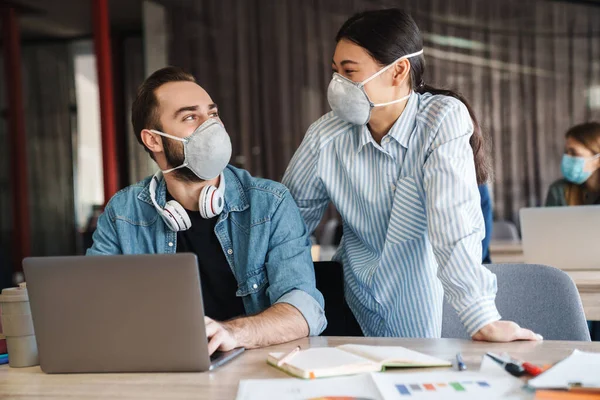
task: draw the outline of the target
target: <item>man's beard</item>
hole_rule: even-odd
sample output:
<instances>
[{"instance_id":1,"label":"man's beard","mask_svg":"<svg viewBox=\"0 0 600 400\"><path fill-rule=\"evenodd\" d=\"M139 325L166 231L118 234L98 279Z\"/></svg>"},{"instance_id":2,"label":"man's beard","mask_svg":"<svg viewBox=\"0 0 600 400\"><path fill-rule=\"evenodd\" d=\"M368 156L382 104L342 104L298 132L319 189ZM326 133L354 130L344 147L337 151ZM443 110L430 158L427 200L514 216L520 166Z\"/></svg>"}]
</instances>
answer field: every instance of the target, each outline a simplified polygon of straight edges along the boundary
<instances>
[{"instance_id":1,"label":"man's beard","mask_svg":"<svg viewBox=\"0 0 600 400\"><path fill-rule=\"evenodd\" d=\"M181 165L184 163L185 157L182 143L169 138L162 138L163 140L164 152L169 168L173 168ZM170 172L179 180L184 182L197 183L205 181L196 175L187 167L183 167Z\"/></svg>"}]
</instances>

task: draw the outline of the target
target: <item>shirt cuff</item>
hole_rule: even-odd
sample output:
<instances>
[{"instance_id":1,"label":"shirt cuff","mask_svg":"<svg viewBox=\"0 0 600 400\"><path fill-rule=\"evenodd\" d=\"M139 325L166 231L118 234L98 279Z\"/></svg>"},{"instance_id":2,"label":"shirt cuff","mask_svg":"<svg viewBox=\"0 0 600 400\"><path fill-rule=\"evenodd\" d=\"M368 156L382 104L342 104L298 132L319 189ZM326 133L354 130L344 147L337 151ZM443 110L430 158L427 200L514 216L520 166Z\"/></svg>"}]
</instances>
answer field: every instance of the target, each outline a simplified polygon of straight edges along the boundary
<instances>
[{"instance_id":1,"label":"shirt cuff","mask_svg":"<svg viewBox=\"0 0 600 400\"><path fill-rule=\"evenodd\" d=\"M459 317L465 328L469 336L471 337L486 325L501 319L501 317L495 305L495 296L490 296L479 299L471 305L467 307L459 313Z\"/></svg>"},{"instance_id":2,"label":"shirt cuff","mask_svg":"<svg viewBox=\"0 0 600 400\"><path fill-rule=\"evenodd\" d=\"M309 327L309 336L318 336L325 328L327 324L323 308L321 306L314 298L304 291L298 289L294 289L280 297L275 303L286 303L295 307L304 317Z\"/></svg>"}]
</instances>

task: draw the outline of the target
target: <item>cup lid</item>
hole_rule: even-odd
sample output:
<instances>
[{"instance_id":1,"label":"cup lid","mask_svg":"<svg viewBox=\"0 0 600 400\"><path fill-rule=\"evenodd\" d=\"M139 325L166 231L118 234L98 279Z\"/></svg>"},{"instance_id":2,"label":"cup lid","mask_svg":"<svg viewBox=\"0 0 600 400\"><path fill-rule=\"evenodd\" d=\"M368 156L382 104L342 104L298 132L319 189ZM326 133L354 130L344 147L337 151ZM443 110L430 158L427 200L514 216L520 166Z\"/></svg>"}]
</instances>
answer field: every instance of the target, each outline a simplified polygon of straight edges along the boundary
<instances>
[{"instance_id":1,"label":"cup lid","mask_svg":"<svg viewBox=\"0 0 600 400\"><path fill-rule=\"evenodd\" d=\"M24 302L29 301L28 297L28 293L26 288L18 287L13 288L9 288L3 289L0 295L0 303L5 302Z\"/></svg>"}]
</instances>

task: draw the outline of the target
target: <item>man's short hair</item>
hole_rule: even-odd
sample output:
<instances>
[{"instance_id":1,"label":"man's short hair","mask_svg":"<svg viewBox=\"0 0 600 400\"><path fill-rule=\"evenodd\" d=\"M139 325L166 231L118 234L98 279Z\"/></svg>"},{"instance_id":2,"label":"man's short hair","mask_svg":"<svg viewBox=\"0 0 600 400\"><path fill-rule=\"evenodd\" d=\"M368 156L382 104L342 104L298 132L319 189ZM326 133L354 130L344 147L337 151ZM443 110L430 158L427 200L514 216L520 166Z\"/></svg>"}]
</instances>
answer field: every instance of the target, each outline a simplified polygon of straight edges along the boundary
<instances>
[{"instance_id":1,"label":"man's short hair","mask_svg":"<svg viewBox=\"0 0 600 400\"><path fill-rule=\"evenodd\" d=\"M162 130L158 113L158 100L155 94L156 89L165 84L171 82L178 82L183 81L196 82L195 78L190 74L178 67L169 66L156 71L143 82L138 89L136 97L132 105L132 114L131 119L134 132L139 143L143 145L145 150L152 156L152 152L144 145L141 136L141 131L145 129L151 129Z\"/></svg>"}]
</instances>

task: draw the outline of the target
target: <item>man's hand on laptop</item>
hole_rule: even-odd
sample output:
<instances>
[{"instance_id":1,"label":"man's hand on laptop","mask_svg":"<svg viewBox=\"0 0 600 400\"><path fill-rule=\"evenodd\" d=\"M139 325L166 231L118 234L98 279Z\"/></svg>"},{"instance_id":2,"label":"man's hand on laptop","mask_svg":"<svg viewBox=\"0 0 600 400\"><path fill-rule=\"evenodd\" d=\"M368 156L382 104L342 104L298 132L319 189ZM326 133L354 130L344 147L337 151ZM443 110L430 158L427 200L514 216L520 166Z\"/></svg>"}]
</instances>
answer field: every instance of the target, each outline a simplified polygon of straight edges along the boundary
<instances>
[{"instance_id":1,"label":"man's hand on laptop","mask_svg":"<svg viewBox=\"0 0 600 400\"><path fill-rule=\"evenodd\" d=\"M307 323L302 313L291 304L283 303L276 303L264 311L258 314L234 319L224 322L219 322L205 316L206 333L208 340L208 350L211 355L216 351L229 351L239 347L250 349L272 345L291 341L308 336L310 331Z\"/></svg>"},{"instance_id":2,"label":"man's hand on laptop","mask_svg":"<svg viewBox=\"0 0 600 400\"><path fill-rule=\"evenodd\" d=\"M205 317L206 334L209 342L208 345L208 351L211 356L216 350L225 351L230 351L237 347L239 347L233 333L227 328L226 323L220 323L208 317Z\"/></svg>"}]
</instances>

